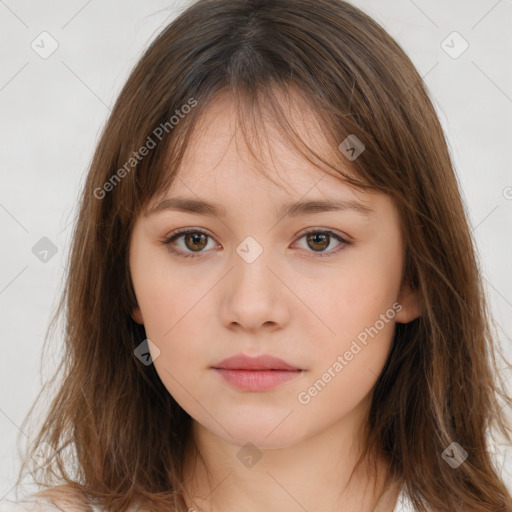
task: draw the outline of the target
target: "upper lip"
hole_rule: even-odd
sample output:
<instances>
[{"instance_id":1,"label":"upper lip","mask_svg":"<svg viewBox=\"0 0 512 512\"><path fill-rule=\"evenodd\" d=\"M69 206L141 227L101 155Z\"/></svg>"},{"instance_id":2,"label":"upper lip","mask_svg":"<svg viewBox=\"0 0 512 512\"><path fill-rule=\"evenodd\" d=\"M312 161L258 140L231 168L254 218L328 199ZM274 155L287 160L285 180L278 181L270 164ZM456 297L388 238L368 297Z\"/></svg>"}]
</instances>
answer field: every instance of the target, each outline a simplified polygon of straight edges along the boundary
<instances>
[{"instance_id":1,"label":"upper lip","mask_svg":"<svg viewBox=\"0 0 512 512\"><path fill-rule=\"evenodd\" d=\"M281 359L270 355L261 355L256 357L252 357L241 354L239 354L223 360L220 362L212 366L212 368L219 369L242 370L279 370L296 371L301 369L287 363Z\"/></svg>"}]
</instances>

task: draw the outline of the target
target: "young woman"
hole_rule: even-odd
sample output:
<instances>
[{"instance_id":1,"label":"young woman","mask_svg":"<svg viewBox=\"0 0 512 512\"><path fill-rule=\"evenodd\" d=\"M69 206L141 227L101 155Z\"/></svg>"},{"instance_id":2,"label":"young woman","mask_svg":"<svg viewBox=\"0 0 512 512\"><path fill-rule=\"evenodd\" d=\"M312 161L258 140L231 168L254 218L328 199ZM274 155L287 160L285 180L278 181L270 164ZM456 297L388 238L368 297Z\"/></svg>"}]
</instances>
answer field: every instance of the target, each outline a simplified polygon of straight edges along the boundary
<instances>
[{"instance_id":1,"label":"young woman","mask_svg":"<svg viewBox=\"0 0 512 512\"><path fill-rule=\"evenodd\" d=\"M503 512L512 510L512 499L490 454L491 432L499 432L511 441L499 396L508 400L496 371L494 335L482 288L474 244L444 135L423 81L399 45L371 18L342 0L199 0L165 28L142 57L119 96L96 151L84 189L72 245L66 291L58 313L66 313L65 348L60 387L23 468L47 489L37 495L39 507L53 502L60 510L128 511L391 511Z\"/></svg>"}]
</instances>

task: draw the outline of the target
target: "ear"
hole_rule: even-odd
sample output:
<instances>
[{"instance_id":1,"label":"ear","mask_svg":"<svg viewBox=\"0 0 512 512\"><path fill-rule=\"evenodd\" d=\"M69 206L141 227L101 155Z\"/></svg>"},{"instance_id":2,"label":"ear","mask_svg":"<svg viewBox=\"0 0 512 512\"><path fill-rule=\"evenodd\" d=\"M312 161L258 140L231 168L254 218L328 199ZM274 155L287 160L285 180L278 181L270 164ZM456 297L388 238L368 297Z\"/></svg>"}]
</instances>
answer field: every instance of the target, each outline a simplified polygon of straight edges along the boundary
<instances>
[{"instance_id":1,"label":"ear","mask_svg":"<svg viewBox=\"0 0 512 512\"><path fill-rule=\"evenodd\" d=\"M139 306L135 306L132 311L132 317L135 322L142 325L144 324L142 313Z\"/></svg>"},{"instance_id":2,"label":"ear","mask_svg":"<svg viewBox=\"0 0 512 512\"><path fill-rule=\"evenodd\" d=\"M412 288L408 279L404 279L399 295L398 302L403 308L396 314L395 319L397 323L408 323L417 318L421 315L421 310L419 294L418 290Z\"/></svg>"}]
</instances>

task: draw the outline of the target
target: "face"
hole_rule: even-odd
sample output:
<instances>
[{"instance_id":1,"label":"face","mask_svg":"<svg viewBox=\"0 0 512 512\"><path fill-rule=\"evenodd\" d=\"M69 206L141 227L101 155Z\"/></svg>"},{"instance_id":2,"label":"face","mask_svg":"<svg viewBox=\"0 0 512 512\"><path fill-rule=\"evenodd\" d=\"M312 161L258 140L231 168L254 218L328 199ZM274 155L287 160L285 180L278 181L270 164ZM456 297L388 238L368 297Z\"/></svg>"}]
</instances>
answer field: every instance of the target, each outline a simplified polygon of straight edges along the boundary
<instances>
[{"instance_id":1,"label":"face","mask_svg":"<svg viewBox=\"0 0 512 512\"><path fill-rule=\"evenodd\" d=\"M166 194L154 199L149 209L161 205L154 212L138 218L132 233L129 264L138 305L133 312L134 320L144 325L156 371L169 392L202 428L227 442L241 446L248 442L265 449L289 446L341 424L363 406L367 408L370 394L389 352L396 321L406 323L418 316L417 300L408 288L402 287L403 247L397 210L387 196L359 192L303 159L267 125L273 158L259 155L274 183L256 171L257 165L241 137L235 137L235 113L228 97L221 97L204 112L201 125L181 164L178 177ZM311 116L290 114L298 132L318 149L324 143ZM289 203L343 201L342 208L296 208L285 213ZM228 358L241 355L246 357L271 356L288 364L287 370L268 357L257 361L252 369L247 361L222 362ZM216 204L220 211L214 213L206 207L190 209L191 203L167 201L177 198Z\"/></svg>"}]
</instances>

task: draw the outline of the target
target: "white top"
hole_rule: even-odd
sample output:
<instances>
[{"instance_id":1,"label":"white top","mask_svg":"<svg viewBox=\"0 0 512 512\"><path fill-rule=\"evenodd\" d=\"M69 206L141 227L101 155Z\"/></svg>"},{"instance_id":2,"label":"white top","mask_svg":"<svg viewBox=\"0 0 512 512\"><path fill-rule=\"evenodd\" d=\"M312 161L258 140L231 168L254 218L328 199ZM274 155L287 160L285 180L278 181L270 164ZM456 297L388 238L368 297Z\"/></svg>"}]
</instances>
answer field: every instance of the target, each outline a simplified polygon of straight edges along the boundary
<instances>
[{"instance_id":1,"label":"white top","mask_svg":"<svg viewBox=\"0 0 512 512\"><path fill-rule=\"evenodd\" d=\"M415 512L412 504L408 497L406 495L404 491L404 486L398 498L395 508L393 512Z\"/></svg>"}]
</instances>

